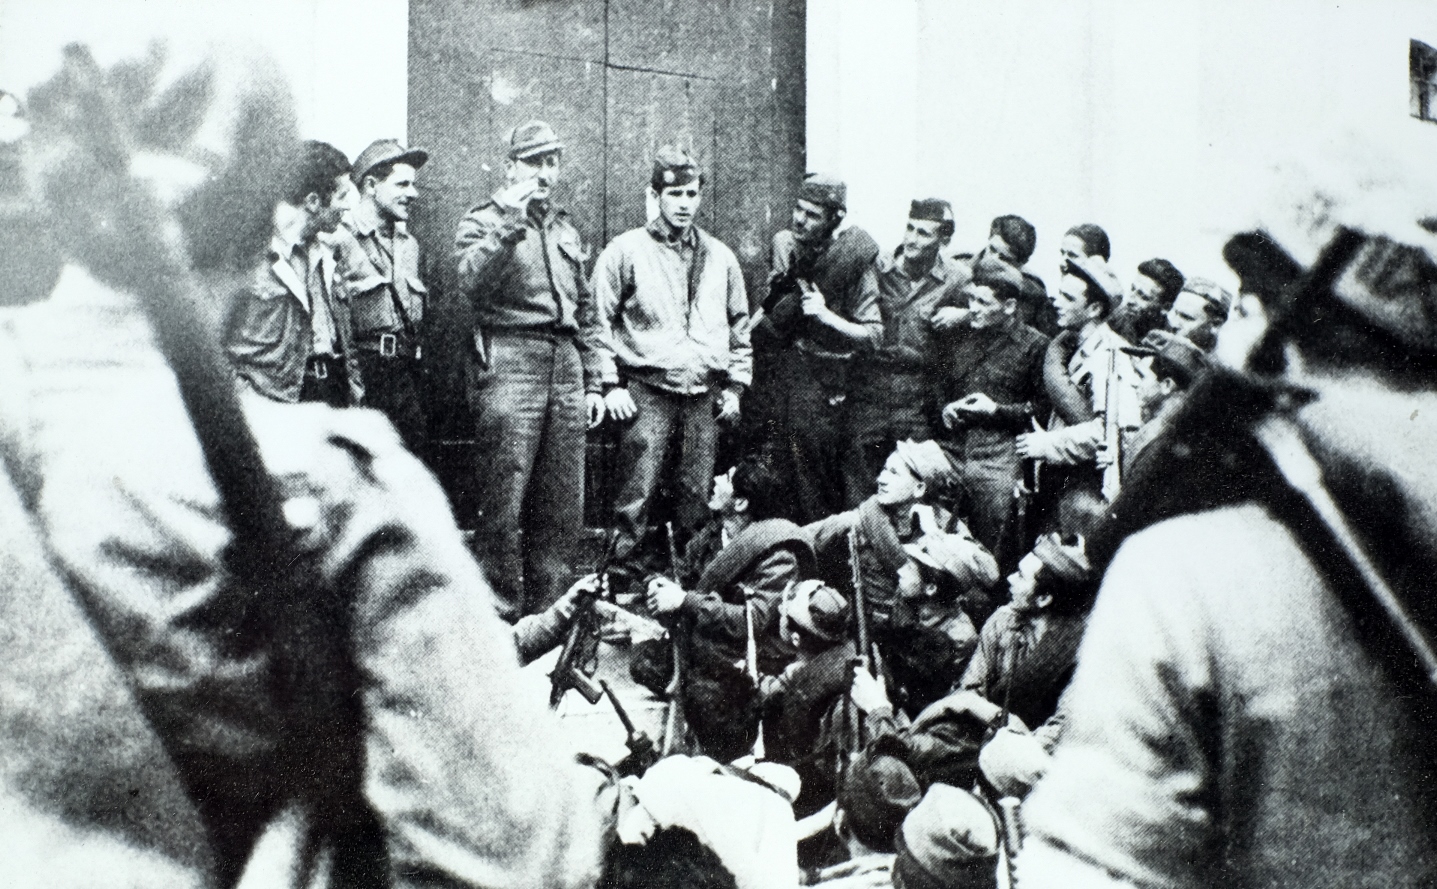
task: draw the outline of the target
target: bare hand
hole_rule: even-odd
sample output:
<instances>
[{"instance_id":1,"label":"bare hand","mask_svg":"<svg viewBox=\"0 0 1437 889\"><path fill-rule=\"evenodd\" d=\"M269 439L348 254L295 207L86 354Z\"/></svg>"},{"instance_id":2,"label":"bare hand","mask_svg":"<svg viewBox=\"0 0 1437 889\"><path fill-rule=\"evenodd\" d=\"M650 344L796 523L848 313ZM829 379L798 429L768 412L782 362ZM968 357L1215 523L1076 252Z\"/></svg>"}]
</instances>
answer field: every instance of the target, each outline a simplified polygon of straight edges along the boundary
<instances>
[{"instance_id":1,"label":"bare hand","mask_svg":"<svg viewBox=\"0 0 1437 889\"><path fill-rule=\"evenodd\" d=\"M1035 437L1041 433L1025 433L1016 437L1015 442L1015 448L1018 455L1023 458L1031 458L1039 449L1039 444Z\"/></svg>"},{"instance_id":2,"label":"bare hand","mask_svg":"<svg viewBox=\"0 0 1437 889\"><path fill-rule=\"evenodd\" d=\"M591 596L596 597L601 594L603 583L597 574L589 574L576 581L554 604L551 608L557 612L565 623L572 619L583 599Z\"/></svg>"},{"instance_id":3,"label":"bare hand","mask_svg":"<svg viewBox=\"0 0 1437 889\"><path fill-rule=\"evenodd\" d=\"M495 195L495 199L500 203L516 209L526 209L530 200L539 187L538 178L532 178L507 185Z\"/></svg>"},{"instance_id":4,"label":"bare hand","mask_svg":"<svg viewBox=\"0 0 1437 889\"><path fill-rule=\"evenodd\" d=\"M656 615L666 615L678 610L682 605L687 594L677 583L665 577L656 577L649 582L647 593L647 601L649 609Z\"/></svg>"},{"instance_id":5,"label":"bare hand","mask_svg":"<svg viewBox=\"0 0 1437 889\"><path fill-rule=\"evenodd\" d=\"M605 416L605 400L603 395L591 392L586 394L585 399L587 418L587 429L593 429L601 423Z\"/></svg>"},{"instance_id":6,"label":"bare hand","mask_svg":"<svg viewBox=\"0 0 1437 889\"><path fill-rule=\"evenodd\" d=\"M891 706L883 679L875 677L861 666L854 666L854 678L850 691L850 696L853 702L862 712L869 713L883 707Z\"/></svg>"},{"instance_id":7,"label":"bare hand","mask_svg":"<svg viewBox=\"0 0 1437 889\"><path fill-rule=\"evenodd\" d=\"M724 389L719 392L717 400L717 411L716 420L722 423L728 424L736 421L740 415L740 397L737 391L730 389Z\"/></svg>"},{"instance_id":8,"label":"bare hand","mask_svg":"<svg viewBox=\"0 0 1437 889\"><path fill-rule=\"evenodd\" d=\"M929 321L936 330L945 331L956 329L967 322L969 315L969 310L965 308L946 306L936 310Z\"/></svg>"},{"instance_id":9,"label":"bare hand","mask_svg":"<svg viewBox=\"0 0 1437 889\"><path fill-rule=\"evenodd\" d=\"M819 316L828 311L825 297L817 287L805 281L800 281L800 285L803 290L802 303L802 311L807 316L814 317Z\"/></svg>"},{"instance_id":10,"label":"bare hand","mask_svg":"<svg viewBox=\"0 0 1437 889\"><path fill-rule=\"evenodd\" d=\"M619 387L611 390L604 396L604 400L608 415L617 421L626 421L632 419L637 413L637 407L627 388Z\"/></svg>"}]
</instances>

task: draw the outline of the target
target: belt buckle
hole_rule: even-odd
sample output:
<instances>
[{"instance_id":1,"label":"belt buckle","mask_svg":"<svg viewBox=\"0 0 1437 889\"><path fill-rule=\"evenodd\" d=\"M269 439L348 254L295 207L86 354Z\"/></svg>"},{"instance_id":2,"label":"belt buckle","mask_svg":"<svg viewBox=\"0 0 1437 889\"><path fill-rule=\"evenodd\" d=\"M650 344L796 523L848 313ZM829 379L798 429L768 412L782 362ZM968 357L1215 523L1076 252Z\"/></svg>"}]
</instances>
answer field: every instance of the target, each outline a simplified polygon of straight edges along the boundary
<instances>
[{"instance_id":1,"label":"belt buckle","mask_svg":"<svg viewBox=\"0 0 1437 889\"><path fill-rule=\"evenodd\" d=\"M397 338L395 334L386 333L379 336L379 355L383 357L395 357L397 354Z\"/></svg>"},{"instance_id":2,"label":"belt buckle","mask_svg":"<svg viewBox=\"0 0 1437 889\"><path fill-rule=\"evenodd\" d=\"M323 380L328 378L328 362L322 357L316 357L314 360L313 375L315 379Z\"/></svg>"}]
</instances>

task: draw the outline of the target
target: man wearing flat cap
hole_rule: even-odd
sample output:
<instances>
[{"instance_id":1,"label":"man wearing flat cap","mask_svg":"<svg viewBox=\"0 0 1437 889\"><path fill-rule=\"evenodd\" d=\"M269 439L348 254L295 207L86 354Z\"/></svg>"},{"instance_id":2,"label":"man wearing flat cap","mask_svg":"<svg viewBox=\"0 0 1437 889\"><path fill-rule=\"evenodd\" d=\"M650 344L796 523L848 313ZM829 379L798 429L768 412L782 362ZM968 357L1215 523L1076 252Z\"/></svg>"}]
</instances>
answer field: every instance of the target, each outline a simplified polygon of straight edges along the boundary
<instances>
[{"instance_id":1,"label":"man wearing flat cap","mask_svg":"<svg viewBox=\"0 0 1437 889\"><path fill-rule=\"evenodd\" d=\"M718 423L737 421L741 394L752 380L748 305L741 268L731 249L695 224L702 198L704 173L687 151L666 145L656 152L649 186L658 203L658 214L648 225L616 236L597 258L592 284L599 317L599 360L607 415L618 424L615 568L630 580L642 577L667 547L650 535L651 508L666 468L677 464L674 527L679 543L688 539L705 517L709 481L713 475ZM676 461L670 443L677 444Z\"/></svg>"},{"instance_id":2,"label":"man wearing flat cap","mask_svg":"<svg viewBox=\"0 0 1437 889\"><path fill-rule=\"evenodd\" d=\"M932 351L932 315L939 306L963 302L960 290L970 276L967 269L941 252L951 239L954 229L953 210L947 201L933 198L912 201L902 242L892 254L880 254L875 263L883 330L875 349L855 356L847 424L847 446L844 467L846 506L854 507L869 495L875 477L898 440L931 438L926 410L928 361Z\"/></svg>"},{"instance_id":3,"label":"man wearing flat cap","mask_svg":"<svg viewBox=\"0 0 1437 889\"><path fill-rule=\"evenodd\" d=\"M352 178L359 191L359 203L336 233L339 276L348 298L357 359L365 386L365 404L387 415L410 451L423 456L426 426L422 402L421 337L427 291L420 275L419 244L407 231L410 208L417 195L415 175L429 157L423 149L407 149L394 140L382 139L369 144L352 166Z\"/></svg>"},{"instance_id":4,"label":"man wearing flat cap","mask_svg":"<svg viewBox=\"0 0 1437 889\"><path fill-rule=\"evenodd\" d=\"M800 187L789 229L775 233L769 287L753 329L754 349L762 351L756 376L760 389L750 397L750 446L770 445L783 461L793 489L796 520L810 523L844 508L843 458L846 451L846 403L851 391L851 367L854 356L877 345L883 334L876 270L877 245L865 231L853 226L838 230L846 214L846 185L830 175L810 173Z\"/></svg>"},{"instance_id":5,"label":"man wearing flat cap","mask_svg":"<svg viewBox=\"0 0 1437 889\"><path fill-rule=\"evenodd\" d=\"M1017 436L1017 451L1022 457L1060 466L1082 467L1078 475L1097 476L1096 457L1100 447L1118 448L1120 431L1136 429L1142 423L1131 357L1121 351L1128 344L1106 322L1121 299L1121 287L1104 262L1088 262L1081 257L1069 260L1054 301L1062 333L1050 345L1045 356L1044 373L1045 390L1054 411L1046 429ZM1119 464L1110 462L1100 481L1102 493L1109 501L1116 496L1120 483ZM1070 356L1062 360L1076 343Z\"/></svg>"},{"instance_id":6,"label":"man wearing flat cap","mask_svg":"<svg viewBox=\"0 0 1437 889\"><path fill-rule=\"evenodd\" d=\"M588 255L566 212L552 205L552 190L560 175L563 144L549 124L532 120L513 129L507 138L507 184L487 201L471 209L459 223L455 246L459 289L472 305L475 327L466 369L468 395L476 426L476 549L501 599L501 613L509 620L542 610L562 593L568 557L581 529L586 427L596 426L604 418L596 314L584 267Z\"/></svg>"}]
</instances>

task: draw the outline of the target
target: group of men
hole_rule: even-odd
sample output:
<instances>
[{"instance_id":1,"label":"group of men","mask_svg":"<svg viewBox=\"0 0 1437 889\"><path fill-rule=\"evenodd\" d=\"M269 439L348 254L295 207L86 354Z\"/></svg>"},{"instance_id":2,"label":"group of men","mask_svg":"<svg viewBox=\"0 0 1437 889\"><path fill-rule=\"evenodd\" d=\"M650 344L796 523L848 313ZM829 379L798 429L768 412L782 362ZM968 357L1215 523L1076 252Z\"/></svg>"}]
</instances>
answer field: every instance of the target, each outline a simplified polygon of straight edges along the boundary
<instances>
[{"instance_id":1,"label":"group of men","mask_svg":"<svg viewBox=\"0 0 1437 889\"><path fill-rule=\"evenodd\" d=\"M460 221L451 261L475 322L464 365L476 436L475 560L423 463L425 282L407 222L425 152L380 139L351 161L328 144L295 140L292 116L268 69L233 58L190 69L158 52L138 68L103 69L77 45L59 74L27 95L26 199L55 259L46 295L8 291L0 329L0 498L6 655L0 668L0 807L8 885L309 885L794 886L800 860L832 886L994 886L1001 849L1027 885L1427 885L1437 873L1430 697L1437 668L1424 585L1434 567L1430 444L1437 342L1432 207L1386 194L1377 218L1326 194L1229 242L1223 256L1242 280L1241 300L1153 258L1121 289L1105 231L1088 223L1065 232L1055 291L1027 270L1037 232L1019 216L999 216L976 254L952 256L953 208L937 198L914 200L901 245L890 256L846 217L844 183L823 174L803 179L789 227L775 235L766 291L750 301L735 253L695 224L705 177L694 157L670 145L657 150L649 183L657 215L591 256L553 195L566 147L549 124L531 120L508 134L506 185ZM618 439L613 563L676 646L636 665L635 676L679 704L677 755L621 781L609 764L572 757L552 714L524 693L516 671L558 637L588 579L562 596L581 519L585 434L609 420ZM655 503L665 478L675 479L673 559L657 551ZM719 423L734 423L735 465L715 473Z\"/></svg>"}]
</instances>

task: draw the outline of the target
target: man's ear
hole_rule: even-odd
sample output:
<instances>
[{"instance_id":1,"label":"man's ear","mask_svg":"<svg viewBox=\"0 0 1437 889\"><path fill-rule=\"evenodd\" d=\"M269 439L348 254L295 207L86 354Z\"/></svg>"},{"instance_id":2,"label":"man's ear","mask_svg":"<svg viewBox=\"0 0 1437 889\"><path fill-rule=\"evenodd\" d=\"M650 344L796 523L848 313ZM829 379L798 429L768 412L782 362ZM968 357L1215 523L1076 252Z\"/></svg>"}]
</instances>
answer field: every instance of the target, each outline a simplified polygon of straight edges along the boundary
<instances>
[{"instance_id":1,"label":"man's ear","mask_svg":"<svg viewBox=\"0 0 1437 889\"><path fill-rule=\"evenodd\" d=\"M324 208L324 202L316 192L312 192L305 196L302 205L303 209L312 215L317 214L320 210Z\"/></svg>"},{"instance_id":2,"label":"man's ear","mask_svg":"<svg viewBox=\"0 0 1437 889\"><path fill-rule=\"evenodd\" d=\"M1053 597L1051 593L1041 593L1034 599L1034 603L1039 610L1044 610L1050 607L1053 603Z\"/></svg>"},{"instance_id":3,"label":"man's ear","mask_svg":"<svg viewBox=\"0 0 1437 889\"><path fill-rule=\"evenodd\" d=\"M1012 316L1016 314L1017 310L1018 302L1016 299L1004 300L1003 307L1004 314Z\"/></svg>"},{"instance_id":4,"label":"man's ear","mask_svg":"<svg viewBox=\"0 0 1437 889\"><path fill-rule=\"evenodd\" d=\"M921 481L918 481L915 486L915 499L922 500L927 492L926 483Z\"/></svg>"},{"instance_id":5,"label":"man's ear","mask_svg":"<svg viewBox=\"0 0 1437 889\"><path fill-rule=\"evenodd\" d=\"M733 511L739 513L748 513L751 504L747 498L739 497L734 497L732 501L733 507Z\"/></svg>"}]
</instances>

